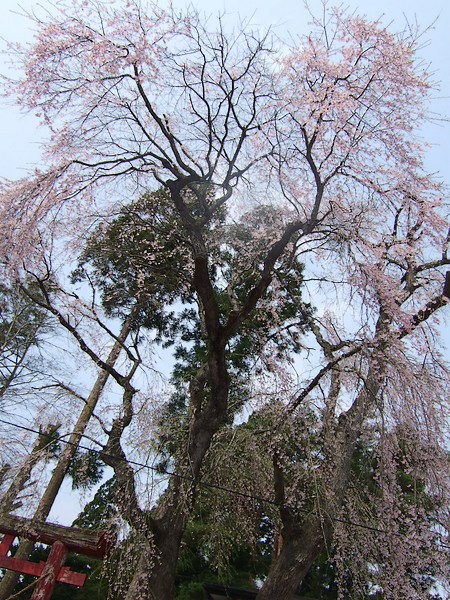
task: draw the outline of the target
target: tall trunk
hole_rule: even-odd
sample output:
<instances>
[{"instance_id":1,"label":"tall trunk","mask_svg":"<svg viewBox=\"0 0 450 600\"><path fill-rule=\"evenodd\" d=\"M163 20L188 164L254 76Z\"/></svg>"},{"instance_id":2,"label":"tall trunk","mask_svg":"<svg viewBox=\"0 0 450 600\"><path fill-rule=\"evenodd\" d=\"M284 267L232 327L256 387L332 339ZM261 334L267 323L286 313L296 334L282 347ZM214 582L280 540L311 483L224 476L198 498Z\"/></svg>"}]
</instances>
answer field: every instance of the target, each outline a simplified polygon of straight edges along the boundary
<instances>
[{"instance_id":1,"label":"tall trunk","mask_svg":"<svg viewBox=\"0 0 450 600\"><path fill-rule=\"evenodd\" d=\"M207 246L203 237L201 221L196 219L185 202L182 191L187 185L185 180L168 181L167 186L190 240L194 262L192 284L198 296L201 331L207 347L208 359L190 382L189 414L191 419L187 439L180 451L177 463L167 489L159 500L155 509L149 512L143 530L147 532L146 543L141 545L140 554L126 600L172 600L176 567L182 536L191 513L204 460L214 436L224 422L227 413L230 376L227 369L226 350L227 343L249 316L259 300L265 293L272 280L274 266L295 232L300 229L302 223L296 222L286 228L279 241L271 245L264 261L264 267L259 280L249 292L245 301L238 311L231 311L225 324L221 325L222 317L217 295L211 279ZM125 503L119 504L122 515L136 531L142 531L139 521L145 511L136 510L137 501L135 492L131 500L132 509ZM126 469L120 466L119 462L112 460L111 465L115 470L118 486L126 490L128 483ZM120 446L120 437L114 441L110 437L106 450L111 447L110 455L125 458Z\"/></svg>"},{"instance_id":2,"label":"tall trunk","mask_svg":"<svg viewBox=\"0 0 450 600\"><path fill-rule=\"evenodd\" d=\"M106 370L101 370L81 412L67 443L62 452L33 517L38 521L45 521L49 514L80 442L95 408L107 382L109 374ZM124 324L105 362L108 366L113 367L131 330L133 319L131 315ZM20 574L12 571L7 570L0 584L0 600L7 600L16 587ZM22 540L16 554L17 558L27 559L35 544L27 540Z\"/></svg>"},{"instance_id":3,"label":"tall trunk","mask_svg":"<svg viewBox=\"0 0 450 600\"><path fill-rule=\"evenodd\" d=\"M175 474L170 479L168 487L153 510L149 511L141 511L140 517L133 524L134 530L147 532L146 539L140 548L140 557L135 568L133 579L126 595L126 600L173 600L176 568L182 536L191 513L204 459L214 435L222 424L226 415L229 381L224 352L220 349L213 364L209 363L208 369L211 391L203 409L199 406L193 411L191 424L184 451L180 451L180 458L175 467ZM127 485L125 469L117 463L115 467L116 476L122 477L123 488ZM130 506L124 506L121 510L125 519ZM192 394L197 394L198 390L191 390L191 405L193 400ZM201 377L203 381L204 372L201 368ZM141 518L142 528L138 525ZM127 518L131 522L132 514Z\"/></svg>"}]
</instances>

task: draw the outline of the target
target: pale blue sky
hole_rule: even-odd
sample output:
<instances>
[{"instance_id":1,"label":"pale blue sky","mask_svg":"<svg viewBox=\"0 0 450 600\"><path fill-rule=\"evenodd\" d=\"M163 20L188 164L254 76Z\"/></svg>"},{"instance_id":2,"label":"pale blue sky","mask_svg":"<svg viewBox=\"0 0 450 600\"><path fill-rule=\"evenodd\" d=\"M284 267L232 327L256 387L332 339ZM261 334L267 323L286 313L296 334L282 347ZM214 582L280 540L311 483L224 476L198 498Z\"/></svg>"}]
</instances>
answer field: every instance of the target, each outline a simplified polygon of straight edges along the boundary
<instances>
[{"instance_id":1,"label":"pale blue sky","mask_svg":"<svg viewBox=\"0 0 450 600\"><path fill-rule=\"evenodd\" d=\"M418 21L424 28L435 23L425 36L429 43L422 53L425 59L433 64L437 80L442 82L441 91L435 94L434 111L450 117L450 72L449 61L450 3L446 0L378 0L370 2L366 0L351 0L342 4L371 18L377 18L383 15L386 22L395 30L403 29L407 20L411 22ZM35 120L27 116L20 115L17 110L6 106L0 100L0 177L15 178L25 175L27 170L39 157L39 141L42 135L37 128ZM265 27L276 26L279 32L294 35L305 30L308 17L302 0L198 0L192 3L198 8L212 14L221 12L238 13L244 17L252 17L252 21ZM21 6L27 9L46 5L46 0L0 0L0 36L9 40L20 40L29 39L31 35L29 22L13 12ZM444 179L450 183L450 170L448 163L450 156L450 123L429 124L424 135L433 144L428 163L431 170L440 171ZM312 0L308 3L315 10L321 10L321 0ZM185 4L184 0L174 0L177 7Z\"/></svg>"}]
</instances>

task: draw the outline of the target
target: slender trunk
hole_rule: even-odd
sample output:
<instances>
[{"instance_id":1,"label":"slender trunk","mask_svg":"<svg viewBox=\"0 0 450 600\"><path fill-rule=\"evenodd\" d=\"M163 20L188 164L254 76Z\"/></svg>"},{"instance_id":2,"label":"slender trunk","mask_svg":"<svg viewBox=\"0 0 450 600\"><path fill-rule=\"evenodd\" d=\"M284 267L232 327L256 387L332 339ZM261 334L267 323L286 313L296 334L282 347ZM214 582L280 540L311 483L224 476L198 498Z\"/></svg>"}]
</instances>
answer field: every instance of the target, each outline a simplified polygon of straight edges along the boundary
<instances>
[{"instance_id":1,"label":"slender trunk","mask_svg":"<svg viewBox=\"0 0 450 600\"><path fill-rule=\"evenodd\" d=\"M63 450L33 517L38 521L46 521L65 477L68 469L95 408L107 382L109 375L107 371L101 370L87 399L66 445ZM131 330L133 320L131 316L125 323L106 360L106 364L112 367L117 360L124 344ZM8 570L0 583L0 600L7 600L16 587L20 574ZM17 557L27 559L35 544L27 540L22 540L19 547Z\"/></svg>"},{"instance_id":2,"label":"slender trunk","mask_svg":"<svg viewBox=\"0 0 450 600\"><path fill-rule=\"evenodd\" d=\"M24 489L31 476L31 472L38 462L42 459L43 456L42 449L43 451L41 435L39 435L31 452L20 467L13 479L10 485L0 499L0 512L9 513L21 506L21 503L17 501L18 494L24 490Z\"/></svg>"},{"instance_id":3,"label":"slender trunk","mask_svg":"<svg viewBox=\"0 0 450 600\"><path fill-rule=\"evenodd\" d=\"M2 486L4 480L8 473L10 469L11 468L9 464L6 464L0 468L0 486Z\"/></svg>"}]
</instances>

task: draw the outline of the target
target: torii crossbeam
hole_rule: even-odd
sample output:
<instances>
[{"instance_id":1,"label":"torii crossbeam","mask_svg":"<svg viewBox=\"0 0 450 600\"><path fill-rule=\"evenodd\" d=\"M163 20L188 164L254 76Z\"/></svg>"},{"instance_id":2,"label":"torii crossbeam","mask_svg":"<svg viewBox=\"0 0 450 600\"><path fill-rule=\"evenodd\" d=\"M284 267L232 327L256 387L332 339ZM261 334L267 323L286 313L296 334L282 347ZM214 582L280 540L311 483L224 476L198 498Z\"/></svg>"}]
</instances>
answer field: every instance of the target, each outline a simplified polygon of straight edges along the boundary
<instances>
[{"instance_id":1,"label":"torii crossbeam","mask_svg":"<svg viewBox=\"0 0 450 600\"><path fill-rule=\"evenodd\" d=\"M63 566L69 551L75 552L88 556L104 559L108 557L116 542L116 535L109 532L97 530L80 529L47 523L40 523L27 519L6 514L0 514L0 533L5 534L0 544L0 567L39 578L30 600L50 600L56 582L61 582L79 587L84 585L87 575L74 572L68 567ZM16 537L24 537L33 541L42 543L52 546L46 562L35 563L30 561L18 559L7 555Z\"/></svg>"}]
</instances>

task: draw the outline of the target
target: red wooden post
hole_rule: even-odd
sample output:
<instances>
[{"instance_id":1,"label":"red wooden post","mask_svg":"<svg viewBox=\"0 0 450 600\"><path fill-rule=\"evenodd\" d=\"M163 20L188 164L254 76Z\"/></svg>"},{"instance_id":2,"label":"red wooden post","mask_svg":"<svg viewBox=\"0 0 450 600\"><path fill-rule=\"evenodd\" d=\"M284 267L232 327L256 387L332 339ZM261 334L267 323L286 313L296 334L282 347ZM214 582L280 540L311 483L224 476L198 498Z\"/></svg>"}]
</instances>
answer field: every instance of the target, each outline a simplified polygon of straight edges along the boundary
<instances>
[{"instance_id":1,"label":"red wooden post","mask_svg":"<svg viewBox=\"0 0 450 600\"><path fill-rule=\"evenodd\" d=\"M5 534L3 537L2 541L0 543L0 556L6 557L9 551L16 536L12 534Z\"/></svg>"},{"instance_id":2,"label":"red wooden post","mask_svg":"<svg viewBox=\"0 0 450 600\"><path fill-rule=\"evenodd\" d=\"M67 555L68 551L67 547L61 541L57 540L53 544L47 559L45 567L42 573L41 579L37 583L30 600L50 600L59 572L63 565Z\"/></svg>"}]
</instances>

